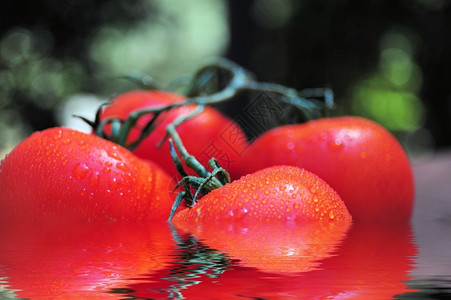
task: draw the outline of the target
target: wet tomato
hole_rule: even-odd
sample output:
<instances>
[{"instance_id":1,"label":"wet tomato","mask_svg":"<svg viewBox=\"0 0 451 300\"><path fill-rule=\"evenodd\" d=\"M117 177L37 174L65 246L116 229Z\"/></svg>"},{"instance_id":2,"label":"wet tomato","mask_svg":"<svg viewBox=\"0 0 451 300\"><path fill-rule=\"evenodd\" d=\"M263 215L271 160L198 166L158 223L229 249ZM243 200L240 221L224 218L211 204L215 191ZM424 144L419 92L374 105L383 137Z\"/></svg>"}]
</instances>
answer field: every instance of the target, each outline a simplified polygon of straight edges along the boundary
<instances>
[{"instance_id":1,"label":"wet tomato","mask_svg":"<svg viewBox=\"0 0 451 300\"><path fill-rule=\"evenodd\" d=\"M414 184L411 166L408 156L398 141L386 129L372 121L358 117L341 117L320 119L302 124L281 126L265 133L255 140L243 154L242 175L270 166L284 164L296 166L307 169L323 179L334 188L344 201L354 220L359 221L391 220L404 222L410 218L412 212L414 199Z\"/></svg>"},{"instance_id":2,"label":"wet tomato","mask_svg":"<svg viewBox=\"0 0 451 300\"><path fill-rule=\"evenodd\" d=\"M98 137L66 128L52 128L32 134L18 145L0 164L0 220L54 220L121 221L167 220L173 201L171 191L175 185L171 177L157 165L140 159L124 148Z\"/></svg>"},{"instance_id":3,"label":"wet tomato","mask_svg":"<svg viewBox=\"0 0 451 300\"><path fill-rule=\"evenodd\" d=\"M212 191L203 197L191 208L180 211L171 219L175 224L192 223L221 223L227 221L251 223L256 222L266 222L271 223L275 222L318 223L325 223L350 224L351 216L340 197L327 183L311 172L293 166L273 166L245 176L238 180L232 182Z\"/></svg>"}]
</instances>

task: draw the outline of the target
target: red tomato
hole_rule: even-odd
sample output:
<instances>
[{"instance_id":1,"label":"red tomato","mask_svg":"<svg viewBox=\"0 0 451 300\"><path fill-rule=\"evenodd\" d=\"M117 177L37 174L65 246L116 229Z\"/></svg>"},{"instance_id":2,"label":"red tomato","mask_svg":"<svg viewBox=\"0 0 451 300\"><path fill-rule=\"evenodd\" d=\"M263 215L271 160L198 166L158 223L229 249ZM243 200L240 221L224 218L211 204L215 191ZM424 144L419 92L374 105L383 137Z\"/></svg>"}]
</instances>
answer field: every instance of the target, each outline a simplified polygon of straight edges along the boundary
<instances>
[{"instance_id":1,"label":"red tomato","mask_svg":"<svg viewBox=\"0 0 451 300\"><path fill-rule=\"evenodd\" d=\"M0 224L0 274L2 274L2 282L20 298L33 299L118 299L117 294L112 294L111 289L125 286L129 284L140 282L139 278L164 268L175 259L170 255L174 250L174 244L167 222L159 222L139 224L134 223L94 224L81 223L59 226L50 226L33 223L24 224L21 222L12 224Z\"/></svg>"},{"instance_id":2,"label":"red tomato","mask_svg":"<svg viewBox=\"0 0 451 300\"><path fill-rule=\"evenodd\" d=\"M167 173L154 164L140 159L124 148L101 138L66 128L52 128L40 132L36 132L17 146L0 164L0 220L75 220L104 221L119 220L124 221L167 220L173 201L170 191L174 188L174 183Z\"/></svg>"},{"instance_id":3,"label":"red tomato","mask_svg":"<svg viewBox=\"0 0 451 300\"><path fill-rule=\"evenodd\" d=\"M177 131L189 153L194 156L206 166L209 159L215 157L221 166L228 170L232 178L237 178L239 167L239 157L248 145L247 139L241 128L235 123L212 107L205 107L203 112L178 126ZM169 150L169 144L167 140L161 147L157 146L166 134L166 127L174 121L177 117L190 114L195 108L194 104L173 109L159 116L157 120L157 125L153 132L133 151L137 156L157 162L161 166L173 177L180 177L174 166ZM148 108L160 107L175 103L183 102L185 97L180 95L161 91L132 91L120 95L112 100L112 104L104 108L100 116L101 120L114 117L124 120L133 112ZM129 136L129 141L135 140L139 135L140 131L149 121L153 115L149 114L141 116Z\"/></svg>"},{"instance_id":4,"label":"red tomato","mask_svg":"<svg viewBox=\"0 0 451 300\"><path fill-rule=\"evenodd\" d=\"M414 185L412 171L409 159L399 142L385 129L372 121L357 117L342 117L321 119L297 125L286 125L270 130L255 140L243 155L243 166L242 175L273 165L287 164L304 168L316 174L323 179L335 189L344 201L354 220L392 220L405 221L409 219L412 213L414 197Z\"/></svg>"},{"instance_id":5,"label":"red tomato","mask_svg":"<svg viewBox=\"0 0 451 300\"><path fill-rule=\"evenodd\" d=\"M337 193L324 181L312 173L300 168L289 166L276 166L253 173L215 190L202 197L192 208L183 210L176 214L172 219L173 223L181 225L192 223L222 223L228 220L236 222L267 222L271 223L275 221L283 222L310 223L327 223L347 224L351 223L351 217L347 209Z\"/></svg>"}]
</instances>

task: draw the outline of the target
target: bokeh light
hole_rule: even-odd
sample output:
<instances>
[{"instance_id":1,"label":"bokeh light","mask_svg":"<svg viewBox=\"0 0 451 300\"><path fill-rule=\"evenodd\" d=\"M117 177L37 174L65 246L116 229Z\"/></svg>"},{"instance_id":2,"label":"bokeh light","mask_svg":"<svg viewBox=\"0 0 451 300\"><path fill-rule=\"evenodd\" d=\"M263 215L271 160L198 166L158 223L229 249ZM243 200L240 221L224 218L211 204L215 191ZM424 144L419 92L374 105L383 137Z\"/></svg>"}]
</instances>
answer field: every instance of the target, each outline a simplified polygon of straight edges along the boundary
<instances>
[{"instance_id":1,"label":"bokeh light","mask_svg":"<svg viewBox=\"0 0 451 300\"><path fill-rule=\"evenodd\" d=\"M376 70L357 82L352 88L352 107L355 114L364 116L374 120L380 123L391 131L413 131L422 126L423 116L423 109L421 101L418 96L422 82L422 74L420 69L414 60L415 50L415 46L410 37L397 29L392 29L385 33L382 37L380 44L380 56L378 65Z\"/></svg>"}]
</instances>

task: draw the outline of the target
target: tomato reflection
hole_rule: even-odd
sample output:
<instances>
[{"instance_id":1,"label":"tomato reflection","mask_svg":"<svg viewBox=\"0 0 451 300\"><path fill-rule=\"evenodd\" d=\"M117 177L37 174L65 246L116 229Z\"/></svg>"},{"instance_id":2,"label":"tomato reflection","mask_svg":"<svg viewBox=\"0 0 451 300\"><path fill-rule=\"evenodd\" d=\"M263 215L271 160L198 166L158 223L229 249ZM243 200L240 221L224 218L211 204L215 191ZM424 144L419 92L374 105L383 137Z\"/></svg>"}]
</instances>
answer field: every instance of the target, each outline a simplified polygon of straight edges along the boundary
<instances>
[{"instance_id":1,"label":"tomato reflection","mask_svg":"<svg viewBox=\"0 0 451 300\"><path fill-rule=\"evenodd\" d=\"M124 285L135 282L134 278L138 277L142 274L164 268L171 259L170 253L174 243L171 237L168 225L164 222L160 224L145 225L139 224L89 224L48 224L44 225L28 224L9 224L0 228L0 268L2 275L6 276L7 288L15 291L17 297L35 299L117 299L114 295L105 292L114 287Z\"/></svg>"},{"instance_id":2,"label":"tomato reflection","mask_svg":"<svg viewBox=\"0 0 451 300\"><path fill-rule=\"evenodd\" d=\"M310 223L304 224L295 223L289 224L267 223L259 223L247 224L230 222L217 225L208 224L207 226L184 224L181 230L191 233L212 248L228 254L231 258L238 259L241 266L253 267L265 272L280 273L307 272L317 268L319 261L332 255L337 245L341 242L350 226L346 224L314 224Z\"/></svg>"},{"instance_id":3,"label":"tomato reflection","mask_svg":"<svg viewBox=\"0 0 451 300\"><path fill-rule=\"evenodd\" d=\"M379 224L374 226L366 225L354 225L337 251L328 255L323 259L319 259L316 266L303 272L293 273L275 273L249 266L246 260L249 256L250 249L246 246L243 252L243 262L239 258L239 245L246 245L246 241L239 238L229 240L230 244L237 243L229 247L236 252L231 256L211 248L209 242L215 243L217 239L224 238L224 232L218 232L217 238L212 237L201 240L191 233L178 235L178 251L174 255L175 260L164 269L149 275L147 279L129 286L124 290L116 289L117 292L132 299L180 299L184 297L188 299L234 299L253 298L286 299L390 299L395 295L412 291L407 288L405 281L409 279L408 272L412 267L412 260L416 255L416 247L412 240L410 225L383 226ZM261 253L262 248L260 244L253 249L255 257Z\"/></svg>"},{"instance_id":4,"label":"tomato reflection","mask_svg":"<svg viewBox=\"0 0 451 300\"><path fill-rule=\"evenodd\" d=\"M254 298L285 299L321 299L328 298L351 299L389 299L398 294L409 292L405 282L417 251L412 239L410 226L354 225L348 232L342 231L327 231L317 228L249 227L231 226L220 228L193 228L189 231L177 229L165 223L147 225L129 224L58 226L9 226L0 228L0 274L7 277L7 289L15 290L18 297L34 299L174 299L233 299Z\"/></svg>"},{"instance_id":5,"label":"tomato reflection","mask_svg":"<svg viewBox=\"0 0 451 300\"><path fill-rule=\"evenodd\" d=\"M300 280L305 281L309 288L306 294L310 296L325 295L347 299L392 299L395 295L414 291L407 288L406 282L409 278L408 273L413 267L414 261L417 255L417 247L414 243L410 224L398 224L394 225L388 224L355 224L335 257L323 261L322 269L306 274Z\"/></svg>"}]
</instances>

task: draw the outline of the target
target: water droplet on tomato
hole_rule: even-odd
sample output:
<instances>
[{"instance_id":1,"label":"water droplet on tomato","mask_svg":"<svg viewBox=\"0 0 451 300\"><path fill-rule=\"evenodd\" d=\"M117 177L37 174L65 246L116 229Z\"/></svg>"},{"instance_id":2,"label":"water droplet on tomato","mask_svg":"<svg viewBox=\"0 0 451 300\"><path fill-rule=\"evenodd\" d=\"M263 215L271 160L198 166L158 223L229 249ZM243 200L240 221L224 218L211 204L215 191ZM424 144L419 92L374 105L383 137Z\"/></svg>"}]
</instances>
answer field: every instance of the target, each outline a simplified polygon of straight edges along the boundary
<instances>
[{"instance_id":1,"label":"water droplet on tomato","mask_svg":"<svg viewBox=\"0 0 451 300\"><path fill-rule=\"evenodd\" d=\"M129 171L129 167L124 163L122 162L118 162L116 165L116 167L120 170L125 172Z\"/></svg>"},{"instance_id":2,"label":"water droplet on tomato","mask_svg":"<svg viewBox=\"0 0 451 300\"><path fill-rule=\"evenodd\" d=\"M117 147L115 145L113 148L113 151L107 151L107 155L111 157L111 158L118 159L119 157L119 155L117 151L116 152Z\"/></svg>"},{"instance_id":3,"label":"water droplet on tomato","mask_svg":"<svg viewBox=\"0 0 451 300\"><path fill-rule=\"evenodd\" d=\"M88 172L89 172L89 168L86 164L82 163L78 163L80 164L75 165L73 169L73 174L77 179L81 179L85 178Z\"/></svg>"},{"instance_id":4,"label":"water droplet on tomato","mask_svg":"<svg viewBox=\"0 0 451 300\"><path fill-rule=\"evenodd\" d=\"M60 129L56 135L54 135L54 140L58 140L62 138L62 132Z\"/></svg>"},{"instance_id":5,"label":"water droplet on tomato","mask_svg":"<svg viewBox=\"0 0 451 300\"><path fill-rule=\"evenodd\" d=\"M89 183L93 186L97 186L98 185L100 180L100 176L98 172L94 172L90 175L89 179Z\"/></svg>"},{"instance_id":6,"label":"water droplet on tomato","mask_svg":"<svg viewBox=\"0 0 451 300\"><path fill-rule=\"evenodd\" d=\"M329 213L329 217L330 219L334 219L335 216L334 215L333 211L330 211Z\"/></svg>"},{"instance_id":7,"label":"water droplet on tomato","mask_svg":"<svg viewBox=\"0 0 451 300\"><path fill-rule=\"evenodd\" d=\"M117 178L112 178L111 183L110 181L110 185L112 189L116 189L118 186L118 182Z\"/></svg>"},{"instance_id":8,"label":"water droplet on tomato","mask_svg":"<svg viewBox=\"0 0 451 300\"><path fill-rule=\"evenodd\" d=\"M328 147L332 150L337 151L342 149L344 145L341 138L335 138L334 140L329 142L328 145Z\"/></svg>"}]
</instances>

